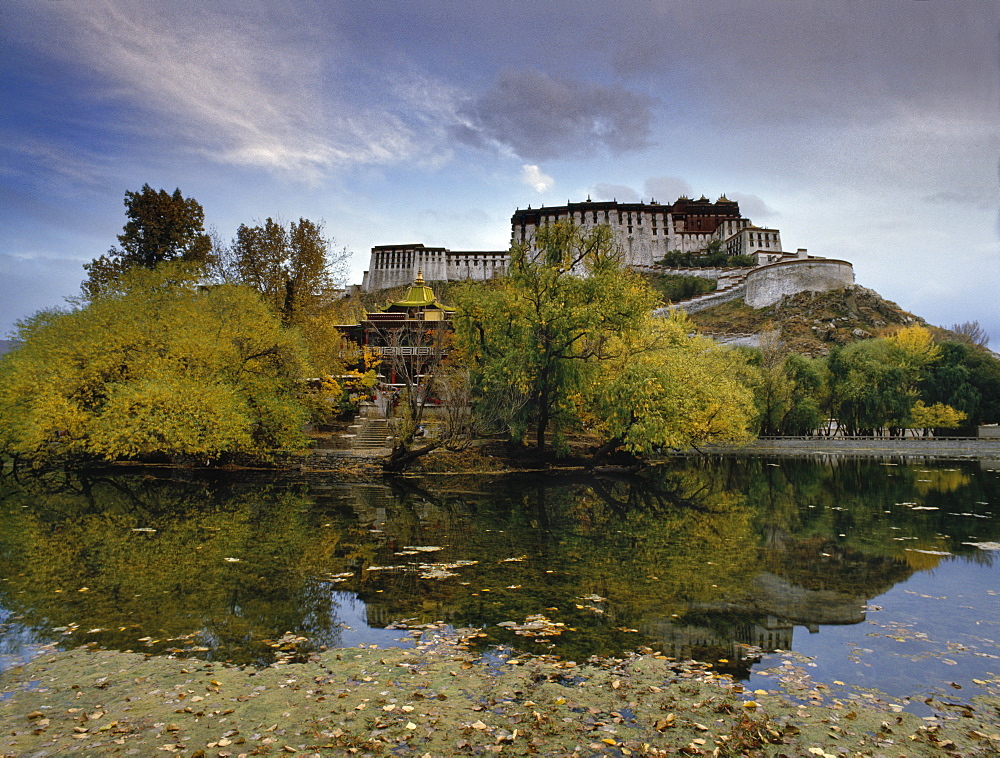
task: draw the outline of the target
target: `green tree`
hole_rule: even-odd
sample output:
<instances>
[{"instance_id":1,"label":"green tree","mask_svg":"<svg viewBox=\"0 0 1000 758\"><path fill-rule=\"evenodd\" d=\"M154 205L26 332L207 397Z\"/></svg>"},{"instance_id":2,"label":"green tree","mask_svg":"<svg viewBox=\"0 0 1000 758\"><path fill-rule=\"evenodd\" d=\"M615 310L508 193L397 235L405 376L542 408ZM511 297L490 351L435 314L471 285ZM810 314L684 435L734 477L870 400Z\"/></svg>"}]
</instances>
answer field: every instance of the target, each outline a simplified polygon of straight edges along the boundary
<instances>
[{"instance_id":1,"label":"green tree","mask_svg":"<svg viewBox=\"0 0 1000 758\"><path fill-rule=\"evenodd\" d=\"M979 423L984 398L981 390L976 384L973 377L973 366L971 362L978 351L968 343L954 342L945 342L940 344L941 358L920 382L920 398L930 405L943 404L952 407L965 414L971 424Z\"/></svg>"},{"instance_id":2,"label":"green tree","mask_svg":"<svg viewBox=\"0 0 1000 758\"><path fill-rule=\"evenodd\" d=\"M204 212L201 205L193 198L184 198L178 187L172 195L161 189L155 192L147 182L138 192L126 191L124 202L128 220L118 238L120 247L112 247L108 253L84 265L89 277L83 282L82 288L86 297L94 297L106 286L132 268L139 267L151 269L165 262L177 260L198 264L208 263L211 252L211 240L204 230Z\"/></svg>"},{"instance_id":3,"label":"green tree","mask_svg":"<svg viewBox=\"0 0 1000 758\"><path fill-rule=\"evenodd\" d=\"M910 408L916 399L915 393L909 388L908 373L901 362L899 354L884 338L857 342L844 348L834 347L829 357L828 364L830 371L830 395L833 414L849 436L873 434L885 427L903 428L908 425Z\"/></svg>"},{"instance_id":4,"label":"green tree","mask_svg":"<svg viewBox=\"0 0 1000 758\"><path fill-rule=\"evenodd\" d=\"M821 359L812 359L796 354L790 354L785 360L784 370L792 384L791 404L784 417L781 427L783 435L807 435L821 426L824 419L822 411L822 395L825 385L825 361Z\"/></svg>"},{"instance_id":5,"label":"green tree","mask_svg":"<svg viewBox=\"0 0 1000 758\"><path fill-rule=\"evenodd\" d=\"M193 273L184 273L183 264L171 264L154 271L139 268L123 276L84 306L71 311L42 313L19 326L17 337L21 344L0 363L0 450L40 461L68 461L182 455L216 458L228 452L265 453L273 449L301 446L304 409L297 396L304 368L304 351L295 333L283 329L251 290L230 284L200 289Z\"/></svg>"},{"instance_id":6,"label":"green tree","mask_svg":"<svg viewBox=\"0 0 1000 758\"><path fill-rule=\"evenodd\" d=\"M456 292L460 313L456 323L460 344L474 371L479 415L497 420L515 440L522 441L533 425L537 449L545 449L547 432L554 432L553 441L560 447L562 432L579 418L574 401L583 385L588 364L606 359L612 338L639 327L656 303L656 297L638 275L621 268L621 253L606 225L586 230L562 222L538 228L532 243L512 246L508 275L491 286L467 287Z\"/></svg>"},{"instance_id":7,"label":"green tree","mask_svg":"<svg viewBox=\"0 0 1000 758\"><path fill-rule=\"evenodd\" d=\"M763 435L804 435L819 427L822 420L819 394L824 384L821 365L815 361L790 352L780 338L777 332L765 333L756 356L759 372L753 383L755 405L758 413L759 432Z\"/></svg>"}]
</instances>

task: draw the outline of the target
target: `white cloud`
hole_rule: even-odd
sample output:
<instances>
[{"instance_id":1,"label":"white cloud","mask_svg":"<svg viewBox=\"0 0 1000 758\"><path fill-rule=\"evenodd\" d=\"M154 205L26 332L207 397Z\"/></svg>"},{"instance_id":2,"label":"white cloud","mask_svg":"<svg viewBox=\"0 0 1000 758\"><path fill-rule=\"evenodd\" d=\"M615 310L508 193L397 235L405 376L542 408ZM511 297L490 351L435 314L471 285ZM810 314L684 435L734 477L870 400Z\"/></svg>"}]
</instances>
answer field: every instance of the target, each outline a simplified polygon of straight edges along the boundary
<instances>
[{"instance_id":1,"label":"white cloud","mask_svg":"<svg viewBox=\"0 0 1000 758\"><path fill-rule=\"evenodd\" d=\"M647 179L644 184L644 188L647 195L664 203L670 203L682 196L692 197L693 192L688 182L682 178L670 176L658 176Z\"/></svg>"},{"instance_id":2,"label":"white cloud","mask_svg":"<svg viewBox=\"0 0 1000 758\"><path fill-rule=\"evenodd\" d=\"M442 120L454 113L451 92L426 79L397 86L389 98L366 105L361 93L366 83L346 74L346 67L331 50L330 40L271 27L265 35L249 18L226 16L201 6L173 9L121 0L103 2L50 4L74 30L73 42L57 53L82 61L106 79L106 89L94 96L105 100L112 96L128 103L136 121L119 127L143 131L220 163L261 168L312 183L332 171L352 165L381 165L439 157L446 152Z\"/></svg>"},{"instance_id":3,"label":"white cloud","mask_svg":"<svg viewBox=\"0 0 1000 758\"><path fill-rule=\"evenodd\" d=\"M773 218L781 214L772 208L761 198L757 195L737 192L726 193L728 198L739 203L742 215L753 220Z\"/></svg>"},{"instance_id":4,"label":"white cloud","mask_svg":"<svg viewBox=\"0 0 1000 758\"><path fill-rule=\"evenodd\" d=\"M522 166L521 177L522 182L536 191L540 193L544 192L550 189L554 186L554 179L542 172L539 166L531 164L526 164Z\"/></svg>"}]
</instances>

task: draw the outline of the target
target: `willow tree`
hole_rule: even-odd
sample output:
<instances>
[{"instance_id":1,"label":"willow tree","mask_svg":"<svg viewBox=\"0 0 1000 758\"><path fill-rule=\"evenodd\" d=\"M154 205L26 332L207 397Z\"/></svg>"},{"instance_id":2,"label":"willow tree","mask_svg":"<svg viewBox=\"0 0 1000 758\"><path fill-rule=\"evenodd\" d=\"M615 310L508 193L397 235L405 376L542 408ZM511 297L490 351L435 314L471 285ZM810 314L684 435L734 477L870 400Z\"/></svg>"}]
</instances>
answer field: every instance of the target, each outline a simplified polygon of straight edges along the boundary
<instances>
[{"instance_id":1,"label":"willow tree","mask_svg":"<svg viewBox=\"0 0 1000 758\"><path fill-rule=\"evenodd\" d=\"M0 449L9 454L41 461L79 461L183 455L217 458L228 452L266 453L274 449L301 446L305 410L297 398L304 369L304 351L294 331L285 330L251 290L238 286L197 287L196 276L170 264L152 272L141 268L119 279L86 304L71 311L42 313L20 326L16 335L20 345L0 361Z\"/></svg>"},{"instance_id":2,"label":"willow tree","mask_svg":"<svg viewBox=\"0 0 1000 758\"><path fill-rule=\"evenodd\" d=\"M522 441L533 427L536 448L544 450L549 432L558 448L564 431L578 420L576 402L586 382L590 365L611 358L607 348L615 337L638 328L656 303L656 296L636 274L622 268L621 251L607 225L584 229L565 222L539 227L532 241L512 247L508 272L502 279L488 286L466 286L455 293L460 312L456 322L460 343L473 371L478 414L494 420L514 439Z\"/></svg>"},{"instance_id":3,"label":"willow tree","mask_svg":"<svg viewBox=\"0 0 1000 758\"><path fill-rule=\"evenodd\" d=\"M692 334L691 324L681 312L674 312L667 318L649 317L641 328L617 337L609 349L610 359L596 366L582 395L584 418L603 443L596 457L621 448L639 458L664 449L684 449L710 442L732 443L749 441L755 418L753 393L745 379L753 373L743 354Z\"/></svg>"}]
</instances>

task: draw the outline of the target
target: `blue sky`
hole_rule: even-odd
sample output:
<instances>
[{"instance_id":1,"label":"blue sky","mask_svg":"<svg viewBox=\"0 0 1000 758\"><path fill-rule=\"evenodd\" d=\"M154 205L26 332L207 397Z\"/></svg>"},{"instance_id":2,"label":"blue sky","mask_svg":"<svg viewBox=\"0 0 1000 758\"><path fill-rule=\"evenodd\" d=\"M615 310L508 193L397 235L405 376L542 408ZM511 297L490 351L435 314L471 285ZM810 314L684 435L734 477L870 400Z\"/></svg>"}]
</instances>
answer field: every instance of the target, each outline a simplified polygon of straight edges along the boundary
<instances>
[{"instance_id":1,"label":"blue sky","mask_svg":"<svg viewBox=\"0 0 1000 758\"><path fill-rule=\"evenodd\" d=\"M600 199L672 201L679 194L737 199L755 223L780 228L785 248L853 261L858 282L939 325L978 319L1000 347L1000 181L1000 5L992 0L825 0L636 0L602 1L256 0L4 0L0 7L0 335L18 320L78 293L83 264L108 250L124 223L123 193L148 184L194 197L204 206L207 224L229 239L239 224L271 217L321 219L338 246L353 250L352 281L360 281L372 245L414 242L460 249L505 249L514 208Z\"/></svg>"}]
</instances>

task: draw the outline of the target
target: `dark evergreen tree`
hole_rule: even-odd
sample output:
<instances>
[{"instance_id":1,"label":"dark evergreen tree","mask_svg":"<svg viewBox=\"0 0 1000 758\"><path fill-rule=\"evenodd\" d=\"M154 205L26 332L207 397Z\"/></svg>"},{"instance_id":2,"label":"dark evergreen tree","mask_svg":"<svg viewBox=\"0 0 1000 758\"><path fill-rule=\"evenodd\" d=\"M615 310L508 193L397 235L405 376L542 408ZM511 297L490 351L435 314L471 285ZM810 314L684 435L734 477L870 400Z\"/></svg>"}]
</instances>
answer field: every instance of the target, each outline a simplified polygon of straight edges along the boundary
<instances>
[{"instance_id":1,"label":"dark evergreen tree","mask_svg":"<svg viewBox=\"0 0 1000 758\"><path fill-rule=\"evenodd\" d=\"M162 189L155 191L147 183L138 192L126 191L124 202L128 220L118 238L119 246L111 248L108 253L83 266L89 275L82 285L85 296L92 298L127 271L137 267L152 269L164 262L181 260L195 264L205 264L209 259L212 247L210 238L204 231L204 212L201 205L193 198L184 198L178 187L171 195Z\"/></svg>"}]
</instances>

